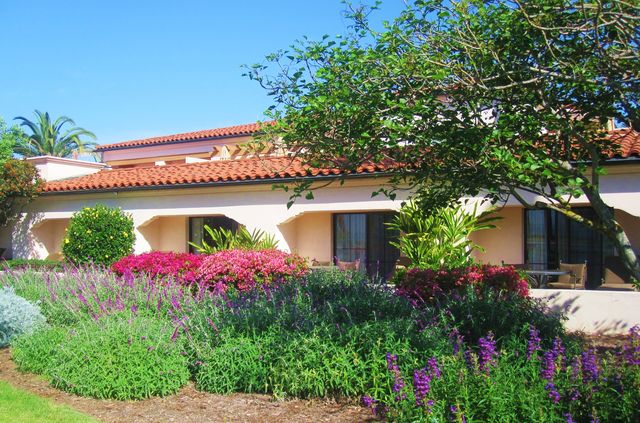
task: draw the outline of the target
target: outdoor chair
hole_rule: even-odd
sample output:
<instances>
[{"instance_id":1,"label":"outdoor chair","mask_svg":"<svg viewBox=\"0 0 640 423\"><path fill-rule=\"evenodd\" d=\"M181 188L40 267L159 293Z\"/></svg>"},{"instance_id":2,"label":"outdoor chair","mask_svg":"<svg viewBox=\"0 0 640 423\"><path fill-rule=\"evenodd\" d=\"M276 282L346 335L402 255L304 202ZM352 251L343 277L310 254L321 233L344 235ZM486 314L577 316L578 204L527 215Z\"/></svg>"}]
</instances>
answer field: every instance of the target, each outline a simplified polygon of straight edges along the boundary
<instances>
[{"instance_id":1,"label":"outdoor chair","mask_svg":"<svg viewBox=\"0 0 640 423\"><path fill-rule=\"evenodd\" d=\"M634 291L635 287L630 283L631 276L627 269L624 266L620 258L616 256L609 256L605 258L605 271L603 280L603 284L598 287L598 290L621 291Z\"/></svg>"},{"instance_id":2,"label":"outdoor chair","mask_svg":"<svg viewBox=\"0 0 640 423\"><path fill-rule=\"evenodd\" d=\"M336 265L340 270L345 271L358 271L360 266L360 259L356 259L355 261L341 261L338 259L336 259Z\"/></svg>"},{"instance_id":3,"label":"outdoor chair","mask_svg":"<svg viewBox=\"0 0 640 423\"><path fill-rule=\"evenodd\" d=\"M567 271L571 273L559 276L557 282L551 282L546 285L550 288L559 289L585 289L587 273L587 261L583 263L572 264L568 263L560 263L559 267L561 271Z\"/></svg>"},{"instance_id":4,"label":"outdoor chair","mask_svg":"<svg viewBox=\"0 0 640 423\"><path fill-rule=\"evenodd\" d=\"M411 260L407 257L401 256L396 260L395 267L396 268L408 268L411 264Z\"/></svg>"}]
</instances>

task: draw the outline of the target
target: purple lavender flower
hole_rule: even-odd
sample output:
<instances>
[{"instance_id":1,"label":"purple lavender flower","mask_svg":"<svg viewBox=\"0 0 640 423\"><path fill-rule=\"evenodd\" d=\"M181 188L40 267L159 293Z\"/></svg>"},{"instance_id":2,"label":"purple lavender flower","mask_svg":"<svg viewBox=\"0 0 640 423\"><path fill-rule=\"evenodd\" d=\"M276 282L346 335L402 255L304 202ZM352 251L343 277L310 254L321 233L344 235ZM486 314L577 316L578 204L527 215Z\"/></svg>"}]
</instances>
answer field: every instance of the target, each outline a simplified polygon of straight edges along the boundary
<instances>
[{"instance_id":1,"label":"purple lavender flower","mask_svg":"<svg viewBox=\"0 0 640 423\"><path fill-rule=\"evenodd\" d=\"M480 348L478 354L478 364L480 371L488 372L493 365L495 365L496 359L498 355L496 348L496 343L491 332L487 336L479 339L478 343Z\"/></svg>"},{"instance_id":2,"label":"purple lavender flower","mask_svg":"<svg viewBox=\"0 0 640 423\"><path fill-rule=\"evenodd\" d=\"M415 370L413 377L414 393L416 400L416 405L420 406L424 405L424 399L430 391L430 387L432 376L423 369L421 370Z\"/></svg>"},{"instance_id":3,"label":"purple lavender flower","mask_svg":"<svg viewBox=\"0 0 640 423\"><path fill-rule=\"evenodd\" d=\"M370 408L374 408L372 407L376 404L376 400L375 400L371 397L367 395L364 395L362 398L362 402L365 407Z\"/></svg>"},{"instance_id":4,"label":"purple lavender flower","mask_svg":"<svg viewBox=\"0 0 640 423\"><path fill-rule=\"evenodd\" d=\"M529 339L527 345L527 359L531 359L535 352L541 349L540 345L541 341L539 331L532 325L530 325L529 334Z\"/></svg>"},{"instance_id":5,"label":"purple lavender flower","mask_svg":"<svg viewBox=\"0 0 640 423\"><path fill-rule=\"evenodd\" d=\"M398 365L397 364L398 356L387 353L386 356L388 370L393 374L394 378L393 392L398 393L404 388L405 384L403 379ZM399 397L396 398L399 400Z\"/></svg>"},{"instance_id":6,"label":"purple lavender flower","mask_svg":"<svg viewBox=\"0 0 640 423\"><path fill-rule=\"evenodd\" d=\"M561 397L554 383L550 382L545 386L545 390L547 390L549 394L549 396L552 400L554 404L556 404L560 401Z\"/></svg>"},{"instance_id":7,"label":"purple lavender flower","mask_svg":"<svg viewBox=\"0 0 640 423\"><path fill-rule=\"evenodd\" d=\"M556 367L555 366L555 362L554 355L553 351L546 351L543 355L541 369L541 377L549 382L553 381L555 374Z\"/></svg>"},{"instance_id":8,"label":"purple lavender flower","mask_svg":"<svg viewBox=\"0 0 640 423\"><path fill-rule=\"evenodd\" d=\"M569 413L565 413L564 416L566 419L566 423L576 423L571 414Z\"/></svg>"},{"instance_id":9,"label":"purple lavender flower","mask_svg":"<svg viewBox=\"0 0 640 423\"><path fill-rule=\"evenodd\" d=\"M464 358L468 369L472 371L475 369L474 357L473 353L470 349L466 349L464 352Z\"/></svg>"},{"instance_id":10,"label":"purple lavender flower","mask_svg":"<svg viewBox=\"0 0 640 423\"><path fill-rule=\"evenodd\" d=\"M427 363L431 374L437 379L439 379L442 375L437 361L437 357L434 356L429 359Z\"/></svg>"},{"instance_id":11,"label":"purple lavender flower","mask_svg":"<svg viewBox=\"0 0 640 423\"><path fill-rule=\"evenodd\" d=\"M453 347L453 351L454 355L457 355L463 346L464 344L464 338L459 332L457 328L454 328L449 335L449 337L452 343Z\"/></svg>"},{"instance_id":12,"label":"purple lavender flower","mask_svg":"<svg viewBox=\"0 0 640 423\"><path fill-rule=\"evenodd\" d=\"M640 365L640 326L636 325L629 330L629 340L624 344L622 350L622 354L625 360L628 364L635 365Z\"/></svg>"},{"instance_id":13,"label":"purple lavender flower","mask_svg":"<svg viewBox=\"0 0 640 423\"><path fill-rule=\"evenodd\" d=\"M590 381L595 382L598 380L599 373L597 364L597 360L593 349L589 349L589 350L581 354L581 362L582 374L583 382L586 383Z\"/></svg>"}]
</instances>

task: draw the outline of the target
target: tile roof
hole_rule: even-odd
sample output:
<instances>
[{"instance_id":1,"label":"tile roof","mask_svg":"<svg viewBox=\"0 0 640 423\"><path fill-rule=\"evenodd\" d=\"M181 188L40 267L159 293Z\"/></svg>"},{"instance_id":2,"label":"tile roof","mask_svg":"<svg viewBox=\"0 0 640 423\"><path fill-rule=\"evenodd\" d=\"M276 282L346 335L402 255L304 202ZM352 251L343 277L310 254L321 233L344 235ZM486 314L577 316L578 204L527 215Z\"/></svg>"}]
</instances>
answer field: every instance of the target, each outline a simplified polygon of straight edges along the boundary
<instances>
[{"instance_id":1,"label":"tile roof","mask_svg":"<svg viewBox=\"0 0 640 423\"><path fill-rule=\"evenodd\" d=\"M640 132L627 128L611 130L608 134L608 139L620 146L619 151L617 154L612 155L613 158L621 158L640 157Z\"/></svg>"},{"instance_id":2,"label":"tile roof","mask_svg":"<svg viewBox=\"0 0 640 423\"><path fill-rule=\"evenodd\" d=\"M254 123L197 131L164 136L155 137L97 146L95 150L97 152L116 149L142 147L167 143L193 141L222 137L237 136L242 136L254 134L260 131L261 126L265 124L272 124L272 122L259 123Z\"/></svg>"},{"instance_id":3,"label":"tile roof","mask_svg":"<svg viewBox=\"0 0 640 423\"><path fill-rule=\"evenodd\" d=\"M141 187L158 187L177 186L246 181L247 182L286 180L301 177L339 175L341 171L337 169L315 169L286 157L272 157L268 158L255 158L201 162L197 163L124 169L102 170L94 174L62 180L46 182L45 192L62 192L133 189ZM609 132L608 137L620 147L618 153L612 154L611 158L620 159L640 157L640 133L629 129L617 129ZM392 169L394 165L387 164L364 164L356 170L357 174L371 174L384 172Z\"/></svg>"},{"instance_id":4,"label":"tile roof","mask_svg":"<svg viewBox=\"0 0 640 423\"><path fill-rule=\"evenodd\" d=\"M340 175L341 171L337 169L316 169L302 164L299 160L286 157L273 157L269 158L252 158L233 160L224 160L186 164L123 169L103 170L89 175L67 179L47 182L43 191L50 193L62 192L133 189L143 187L158 187L192 185L244 181L250 182L287 180L300 177ZM356 173L361 174L371 174L383 172L391 168L391 165L382 165L366 164L359 167Z\"/></svg>"}]
</instances>

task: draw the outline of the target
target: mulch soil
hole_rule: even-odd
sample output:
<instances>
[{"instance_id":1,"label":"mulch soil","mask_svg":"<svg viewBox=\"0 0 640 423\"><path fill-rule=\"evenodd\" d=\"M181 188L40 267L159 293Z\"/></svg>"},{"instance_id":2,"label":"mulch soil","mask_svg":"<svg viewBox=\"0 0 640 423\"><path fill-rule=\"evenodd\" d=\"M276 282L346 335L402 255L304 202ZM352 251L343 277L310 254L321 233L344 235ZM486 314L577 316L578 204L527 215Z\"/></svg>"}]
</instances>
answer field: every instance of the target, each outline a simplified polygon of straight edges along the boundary
<instances>
[{"instance_id":1,"label":"mulch soil","mask_svg":"<svg viewBox=\"0 0 640 423\"><path fill-rule=\"evenodd\" d=\"M192 384L187 385L176 394L165 398L156 397L138 401L101 400L76 396L51 387L46 380L38 376L19 372L11 358L9 348L0 349L0 378L14 386L49 399L57 403L65 404L79 411L92 416L106 423L159 422L194 423L217 422L336 422L370 422L375 421L370 411L357 405L323 400L293 400L279 401L268 395L237 394L219 395L197 391Z\"/></svg>"}]
</instances>

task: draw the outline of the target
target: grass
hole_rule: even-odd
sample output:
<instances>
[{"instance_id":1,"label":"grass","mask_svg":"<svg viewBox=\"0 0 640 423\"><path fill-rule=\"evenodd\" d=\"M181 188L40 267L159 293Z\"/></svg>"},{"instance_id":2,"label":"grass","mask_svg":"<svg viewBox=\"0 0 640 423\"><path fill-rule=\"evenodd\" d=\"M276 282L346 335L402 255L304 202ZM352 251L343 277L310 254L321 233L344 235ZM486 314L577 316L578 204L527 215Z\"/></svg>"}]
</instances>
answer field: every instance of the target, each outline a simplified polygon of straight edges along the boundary
<instances>
[{"instance_id":1,"label":"grass","mask_svg":"<svg viewBox=\"0 0 640 423\"><path fill-rule=\"evenodd\" d=\"M16 388L3 381L0 381L0 422L29 423L73 423L98 422L98 420L63 405L56 404L49 400Z\"/></svg>"}]
</instances>

